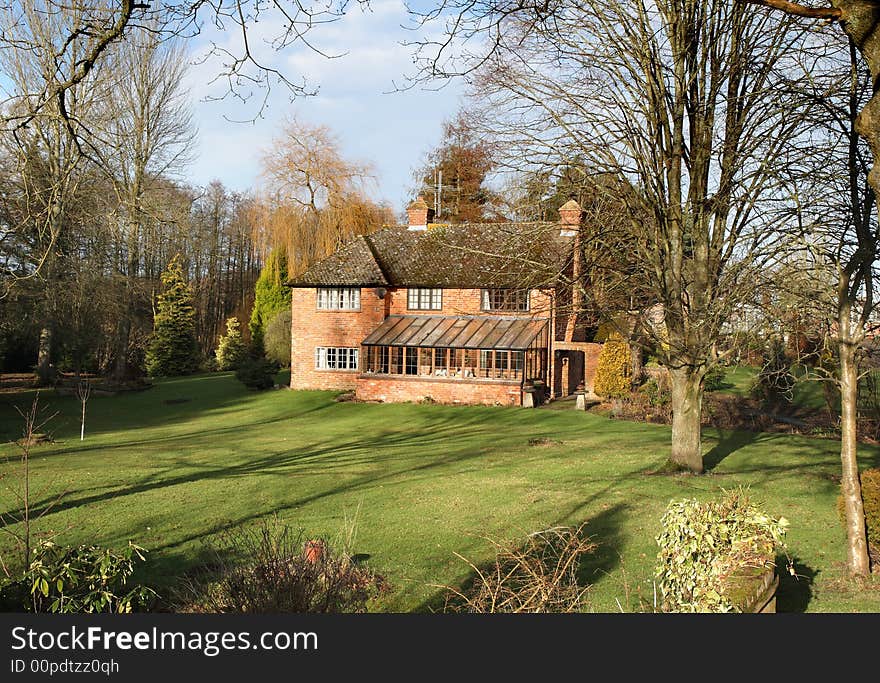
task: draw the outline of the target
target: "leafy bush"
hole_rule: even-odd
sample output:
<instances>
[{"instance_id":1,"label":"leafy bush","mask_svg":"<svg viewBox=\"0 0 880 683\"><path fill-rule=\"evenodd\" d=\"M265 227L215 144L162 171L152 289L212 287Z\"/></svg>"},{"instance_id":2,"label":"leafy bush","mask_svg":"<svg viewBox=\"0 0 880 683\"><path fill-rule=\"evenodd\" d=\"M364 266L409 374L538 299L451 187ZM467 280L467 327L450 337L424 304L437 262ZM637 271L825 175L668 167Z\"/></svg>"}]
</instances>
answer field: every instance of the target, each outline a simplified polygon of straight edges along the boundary
<instances>
[{"instance_id":1,"label":"leafy bush","mask_svg":"<svg viewBox=\"0 0 880 683\"><path fill-rule=\"evenodd\" d=\"M224 534L216 547L210 549L210 564L201 574L189 579L179 593L180 611L220 613L338 613L365 612L371 600L390 589L384 577L353 561L347 554L334 552L324 540L303 542L303 535L277 522L264 522L256 529L238 529Z\"/></svg>"},{"instance_id":2,"label":"leafy bush","mask_svg":"<svg viewBox=\"0 0 880 683\"><path fill-rule=\"evenodd\" d=\"M577 577L581 556L594 551L597 546L584 533L585 524L578 528L558 527L530 534L525 543L520 546L492 541L497 551L494 563L485 569L468 562L475 575L474 583L460 590L449 587L445 611L477 613L567 613L584 611L588 588L578 584Z\"/></svg>"},{"instance_id":3,"label":"leafy bush","mask_svg":"<svg viewBox=\"0 0 880 683\"><path fill-rule=\"evenodd\" d=\"M622 398L630 393L631 354L628 344L618 335L612 334L604 343L597 362L597 368L594 383L594 392L599 396L611 398Z\"/></svg>"},{"instance_id":4,"label":"leafy bush","mask_svg":"<svg viewBox=\"0 0 880 683\"><path fill-rule=\"evenodd\" d=\"M58 613L128 613L145 607L156 597L153 590L139 585L124 590L137 562L144 560L144 549L129 542L128 547L119 552L96 546L67 547L45 541L32 550L34 559L20 578L6 582L0 589L0 604L4 609Z\"/></svg>"},{"instance_id":5,"label":"leafy bush","mask_svg":"<svg viewBox=\"0 0 880 683\"><path fill-rule=\"evenodd\" d=\"M240 323L236 317L232 317L227 320L226 325L227 331L225 335L221 336L215 354L218 368L223 371L233 370L237 369L247 356L247 349L240 328Z\"/></svg>"},{"instance_id":6,"label":"leafy bush","mask_svg":"<svg viewBox=\"0 0 880 683\"><path fill-rule=\"evenodd\" d=\"M279 370L277 364L264 358L246 358L239 366L235 373L236 378L249 388L259 390L269 389L273 387L275 383L275 376Z\"/></svg>"},{"instance_id":7,"label":"leafy bush","mask_svg":"<svg viewBox=\"0 0 880 683\"><path fill-rule=\"evenodd\" d=\"M788 358L786 357L784 345L780 339L774 338L769 341L764 354L764 362L750 389L751 396L765 404L770 404L782 402L792 402L792 391L795 381Z\"/></svg>"},{"instance_id":8,"label":"leafy bush","mask_svg":"<svg viewBox=\"0 0 880 683\"><path fill-rule=\"evenodd\" d=\"M720 612L743 611L743 600L730 589L733 580L744 571L767 568L774 562L777 550L784 549L784 537L789 523L783 518L774 519L752 504L745 490L724 491L720 499L703 503L694 499L671 502L661 520L662 530L657 539L660 549L655 573L663 599L661 609L671 612Z\"/></svg>"},{"instance_id":9,"label":"leafy bush","mask_svg":"<svg viewBox=\"0 0 880 683\"><path fill-rule=\"evenodd\" d=\"M705 373L703 385L704 390L708 392L721 390L721 389L725 388L726 370L723 366L718 365L714 365Z\"/></svg>"},{"instance_id":10,"label":"leafy bush","mask_svg":"<svg viewBox=\"0 0 880 683\"><path fill-rule=\"evenodd\" d=\"M292 314L289 307L272 318L265 330L263 342L266 357L275 362L282 367L288 367L291 361L291 324Z\"/></svg>"},{"instance_id":11,"label":"leafy bush","mask_svg":"<svg viewBox=\"0 0 880 683\"><path fill-rule=\"evenodd\" d=\"M867 538L874 554L880 553L880 468L872 468L861 472L860 477L863 503L866 521ZM839 494L837 505L838 511L841 521L845 522L845 505L843 495Z\"/></svg>"},{"instance_id":12,"label":"leafy bush","mask_svg":"<svg viewBox=\"0 0 880 683\"><path fill-rule=\"evenodd\" d=\"M641 386L638 391L644 395L652 407L659 408L666 408L671 402L671 392L667 382L652 377Z\"/></svg>"}]
</instances>

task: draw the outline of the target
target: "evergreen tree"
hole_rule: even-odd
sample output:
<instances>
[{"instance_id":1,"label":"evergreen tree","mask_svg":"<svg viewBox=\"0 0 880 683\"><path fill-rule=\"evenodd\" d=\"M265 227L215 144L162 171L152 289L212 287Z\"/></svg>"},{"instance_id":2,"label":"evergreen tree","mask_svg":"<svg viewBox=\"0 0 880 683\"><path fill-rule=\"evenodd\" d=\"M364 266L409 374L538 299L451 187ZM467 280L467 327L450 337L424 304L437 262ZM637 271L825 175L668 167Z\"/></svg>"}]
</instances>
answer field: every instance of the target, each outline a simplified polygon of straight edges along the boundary
<instances>
[{"instance_id":1,"label":"evergreen tree","mask_svg":"<svg viewBox=\"0 0 880 683\"><path fill-rule=\"evenodd\" d=\"M195 309L193 305L193 292L185 277L179 255L172 259L167 268L160 276L165 290L158 298L157 312L154 321L154 329L146 356L146 369L151 376L168 376L188 374L197 370L199 360L197 343L195 333Z\"/></svg>"},{"instance_id":2,"label":"evergreen tree","mask_svg":"<svg viewBox=\"0 0 880 683\"><path fill-rule=\"evenodd\" d=\"M247 356L247 351L240 328L239 320L235 317L232 317L227 320L226 325L227 331L226 335L221 336L215 353L219 369L224 371L237 369L241 363Z\"/></svg>"},{"instance_id":3,"label":"evergreen tree","mask_svg":"<svg viewBox=\"0 0 880 683\"><path fill-rule=\"evenodd\" d=\"M253 310L249 324L253 346L258 349L262 349L264 336L268 325L279 313L290 308L291 304L291 292L284 284L288 277L287 253L284 249L279 248L271 251L255 285L255 297Z\"/></svg>"}]
</instances>

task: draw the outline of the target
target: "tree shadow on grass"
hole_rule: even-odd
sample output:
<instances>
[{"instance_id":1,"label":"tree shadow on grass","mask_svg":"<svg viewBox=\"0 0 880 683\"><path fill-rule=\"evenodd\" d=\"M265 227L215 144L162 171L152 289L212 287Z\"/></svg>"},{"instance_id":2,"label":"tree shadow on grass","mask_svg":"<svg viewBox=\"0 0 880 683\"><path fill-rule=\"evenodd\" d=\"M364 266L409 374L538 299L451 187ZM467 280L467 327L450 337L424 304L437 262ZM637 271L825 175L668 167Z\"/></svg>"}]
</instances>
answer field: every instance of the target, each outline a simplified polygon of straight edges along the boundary
<instances>
[{"instance_id":1,"label":"tree shadow on grass","mask_svg":"<svg viewBox=\"0 0 880 683\"><path fill-rule=\"evenodd\" d=\"M586 521L582 531L596 544L596 550L581 557L577 575L578 583L583 586L592 584L611 573L620 563L619 547L622 542L623 517L627 506L623 504L617 504L606 509ZM455 598L447 588L440 588L414 609L417 612L445 612L447 598ZM465 594L474 587L479 575L472 569L465 578L451 587ZM494 557L476 565L480 572L491 574L494 567Z\"/></svg>"},{"instance_id":2,"label":"tree shadow on grass","mask_svg":"<svg viewBox=\"0 0 880 683\"><path fill-rule=\"evenodd\" d=\"M703 459L705 472L711 471L721 463L725 458L744 447L751 445L767 436L760 432L741 430L725 430L717 429L719 437L717 444L705 454Z\"/></svg>"},{"instance_id":3,"label":"tree shadow on grass","mask_svg":"<svg viewBox=\"0 0 880 683\"><path fill-rule=\"evenodd\" d=\"M788 570L789 564L787 558L782 557L777 560L779 579L779 586L777 590L777 612L793 612L800 613L805 612L812 598L813 592L812 588L816 577L821 571L804 564L797 556L791 559L795 573L794 577Z\"/></svg>"}]
</instances>

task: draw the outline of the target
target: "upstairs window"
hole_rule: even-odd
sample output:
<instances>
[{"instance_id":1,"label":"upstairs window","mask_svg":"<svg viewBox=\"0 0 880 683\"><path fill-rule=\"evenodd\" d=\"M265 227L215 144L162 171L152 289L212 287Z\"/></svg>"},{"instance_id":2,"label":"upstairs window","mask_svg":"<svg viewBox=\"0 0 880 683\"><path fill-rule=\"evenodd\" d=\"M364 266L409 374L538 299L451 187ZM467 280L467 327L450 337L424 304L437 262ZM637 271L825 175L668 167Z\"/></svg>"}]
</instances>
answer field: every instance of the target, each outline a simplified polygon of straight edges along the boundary
<instances>
[{"instance_id":1,"label":"upstairs window","mask_svg":"<svg viewBox=\"0 0 880 683\"><path fill-rule=\"evenodd\" d=\"M318 288L317 293L317 308L321 310L360 310L360 288Z\"/></svg>"},{"instance_id":2,"label":"upstairs window","mask_svg":"<svg viewBox=\"0 0 880 683\"><path fill-rule=\"evenodd\" d=\"M487 311L514 312L525 312L529 311L529 296L527 290L498 289L482 289L482 310Z\"/></svg>"},{"instance_id":3,"label":"upstairs window","mask_svg":"<svg viewBox=\"0 0 880 683\"><path fill-rule=\"evenodd\" d=\"M407 308L410 310L442 310L442 289L436 288L409 288L407 294Z\"/></svg>"}]
</instances>

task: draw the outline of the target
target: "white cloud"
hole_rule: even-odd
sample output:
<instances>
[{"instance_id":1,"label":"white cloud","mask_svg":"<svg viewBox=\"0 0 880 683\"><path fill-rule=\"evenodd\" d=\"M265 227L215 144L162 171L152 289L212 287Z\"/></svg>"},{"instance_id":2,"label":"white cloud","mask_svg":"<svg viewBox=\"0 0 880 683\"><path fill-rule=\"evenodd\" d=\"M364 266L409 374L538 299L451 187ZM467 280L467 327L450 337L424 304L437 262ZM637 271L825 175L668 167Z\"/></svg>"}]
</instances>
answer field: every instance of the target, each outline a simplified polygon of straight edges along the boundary
<instances>
[{"instance_id":1,"label":"white cloud","mask_svg":"<svg viewBox=\"0 0 880 683\"><path fill-rule=\"evenodd\" d=\"M282 87L272 88L264 118L253 124L233 124L224 119L242 120L254 117L263 93L256 93L250 102L244 104L228 98L221 102L200 102L195 106L200 129L200 157L191 170L195 182L204 183L216 177L235 189L244 189L257 183L260 150L268 145L282 118L294 112L302 119L327 125L339 135L345 153L355 159L373 163L378 171L379 198L392 201L399 210L405 201L412 170L427 149L439 142L442 120L453 115L460 103L457 86L437 92L416 89L388 94L413 71L411 48L400 45L401 41L412 39L412 34L399 26L408 22L402 0L377 0L367 12L354 7L341 21L317 27L309 37L319 49L329 54L343 54L330 60L300 44L275 53L265 42L272 34L270 22L261 22L249 36L250 44L269 65L277 68L294 81L304 76L309 84L320 87L317 97L290 99ZM218 61L212 60L192 67L187 85L194 98L219 97L226 91L223 83L208 84L218 71ZM234 52L237 36L231 32L213 37Z\"/></svg>"}]
</instances>

